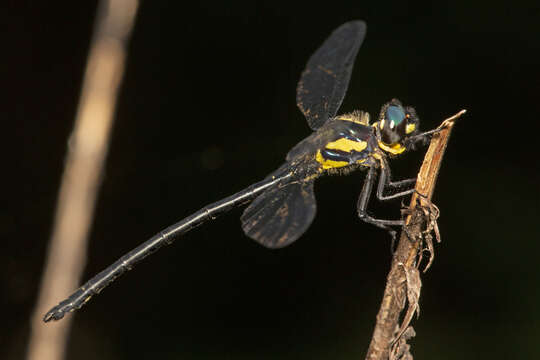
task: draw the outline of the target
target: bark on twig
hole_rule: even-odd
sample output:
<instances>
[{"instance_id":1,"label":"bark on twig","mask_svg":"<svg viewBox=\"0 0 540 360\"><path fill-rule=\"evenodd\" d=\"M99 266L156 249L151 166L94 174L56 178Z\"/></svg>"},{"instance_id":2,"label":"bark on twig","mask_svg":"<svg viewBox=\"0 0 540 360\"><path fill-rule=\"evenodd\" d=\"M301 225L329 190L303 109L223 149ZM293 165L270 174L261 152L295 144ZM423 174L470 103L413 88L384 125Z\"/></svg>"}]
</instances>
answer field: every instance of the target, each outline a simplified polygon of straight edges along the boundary
<instances>
[{"instance_id":1,"label":"bark on twig","mask_svg":"<svg viewBox=\"0 0 540 360\"><path fill-rule=\"evenodd\" d=\"M444 121L441 125L442 130L434 135L427 151L417 179L416 188L417 193L412 196L405 227L402 231L398 246L393 258L380 309L376 319L376 324L366 358L370 360L403 359L412 359L406 340L414 335L414 331L408 325L414 313L419 311L418 302L421 284L418 267L422 254L424 241L428 242L427 249L430 253L430 260L425 270L429 267L433 258L431 239L428 233L434 230L438 238L438 231L435 219L439 212L431 203L431 199L444 152L455 120L464 115L465 109L455 115ZM407 302L408 308L400 327L399 322L400 314L404 309Z\"/></svg>"}]
</instances>

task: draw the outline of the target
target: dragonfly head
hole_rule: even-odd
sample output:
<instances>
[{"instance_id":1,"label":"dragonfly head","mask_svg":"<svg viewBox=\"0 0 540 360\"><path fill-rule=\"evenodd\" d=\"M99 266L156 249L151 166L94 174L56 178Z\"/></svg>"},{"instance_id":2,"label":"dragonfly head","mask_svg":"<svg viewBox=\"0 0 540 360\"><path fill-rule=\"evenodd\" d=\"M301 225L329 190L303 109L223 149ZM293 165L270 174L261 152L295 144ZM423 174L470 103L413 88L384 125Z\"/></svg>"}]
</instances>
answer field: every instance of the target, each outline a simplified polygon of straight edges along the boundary
<instances>
[{"instance_id":1,"label":"dragonfly head","mask_svg":"<svg viewBox=\"0 0 540 360\"><path fill-rule=\"evenodd\" d=\"M393 99L383 106L380 113L379 120L376 124L380 130L381 138L378 145L384 150L393 154L399 154L407 149L403 145L403 141L407 138L418 133L419 120L415 110L411 107L403 107L400 101L396 99Z\"/></svg>"}]
</instances>

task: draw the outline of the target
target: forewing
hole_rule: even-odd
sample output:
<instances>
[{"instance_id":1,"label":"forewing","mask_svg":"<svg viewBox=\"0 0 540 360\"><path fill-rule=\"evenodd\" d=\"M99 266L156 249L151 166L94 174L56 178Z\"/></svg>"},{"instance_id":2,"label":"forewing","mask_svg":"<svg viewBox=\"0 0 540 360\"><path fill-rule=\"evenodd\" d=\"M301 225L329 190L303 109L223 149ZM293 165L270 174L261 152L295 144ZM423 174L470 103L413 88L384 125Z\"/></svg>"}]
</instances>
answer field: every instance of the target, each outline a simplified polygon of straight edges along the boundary
<instances>
[{"instance_id":1,"label":"forewing","mask_svg":"<svg viewBox=\"0 0 540 360\"><path fill-rule=\"evenodd\" d=\"M313 182L306 183L291 183L282 187L277 187L265 192L255 199L248 208L246 208L241 218L242 226L244 233L251 238L268 248L280 248L286 246L295 241L304 233L313 221L316 211L316 203L313 188Z\"/></svg>"},{"instance_id":2,"label":"forewing","mask_svg":"<svg viewBox=\"0 0 540 360\"><path fill-rule=\"evenodd\" d=\"M362 21L353 21L344 24L337 28L315 53L310 58L298 84L297 91L297 105L305 116L310 127L315 130L321 126L330 118L336 115L346 93L356 55L364 39L366 31L366 24Z\"/></svg>"}]
</instances>

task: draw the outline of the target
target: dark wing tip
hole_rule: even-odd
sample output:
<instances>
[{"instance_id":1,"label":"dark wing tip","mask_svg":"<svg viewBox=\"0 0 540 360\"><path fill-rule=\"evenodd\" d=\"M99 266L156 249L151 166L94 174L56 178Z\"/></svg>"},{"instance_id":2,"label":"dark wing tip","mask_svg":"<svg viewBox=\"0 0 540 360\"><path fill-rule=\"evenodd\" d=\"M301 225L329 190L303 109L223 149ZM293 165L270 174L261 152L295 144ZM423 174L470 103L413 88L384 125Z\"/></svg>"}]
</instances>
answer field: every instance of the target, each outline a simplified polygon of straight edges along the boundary
<instances>
[{"instance_id":1,"label":"dark wing tip","mask_svg":"<svg viewBox=\"0 0 540 360\"><path fill-rule=\"evenodd\" d=\"M367 25L365 21L361 20L352 20L354 21L350 21L343 24L335 30L335 32L339 31L344 28L348 27L352 29L355 28L360 36L365 36L365 33L367 29Z\"/></svg>"},{"instance_id":2,"label":"dark wing tip","mask_svg":"<svg viewBox=\"0 0 540 360\"><path fill-rule=\"evenodd\" d=\"M297 106L304 115L310 127L315 130L322 126L327 120L336 114L346 93L354 62L358 51L365 37L367 26L363 20L355 20L343 24L334 30L318 49L310 57L302 74L297 86L296 97Z\"/></svg>"}]
</instances>

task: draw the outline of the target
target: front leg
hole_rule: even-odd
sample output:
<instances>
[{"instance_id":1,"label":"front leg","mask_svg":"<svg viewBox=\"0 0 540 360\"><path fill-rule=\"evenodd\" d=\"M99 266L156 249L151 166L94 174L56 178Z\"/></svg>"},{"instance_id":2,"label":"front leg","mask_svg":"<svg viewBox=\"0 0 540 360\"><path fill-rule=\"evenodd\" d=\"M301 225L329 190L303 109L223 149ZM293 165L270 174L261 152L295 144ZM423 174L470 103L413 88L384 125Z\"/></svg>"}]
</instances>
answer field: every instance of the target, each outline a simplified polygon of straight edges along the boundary
<instances>
[{"instance_id":1,"label":"front leg","mask_svg":"<svg viewBox=\"0 0 540 360\"><path fill-rule=\"evenodd\" d=\"M396 196L384 196L383 191L385 187L389 187L398 188L415 183L417 178L406 179L394 182L391 181L391 172L385 155L378 150L378 156L377 158L380 165L381 171L381 176L378 187L377 193L377 197L381 200L386 200L395 198L409 194L409 193L404 192L396 194ZM381 142L381 136L379 127L375 127L375 132L377 140ZM428 134L432 132L428 132L421 135Z\"/></svg>"},{"instance_id":2,"label":"front leg","mask_svg":"<svg viewBox=\"0 0 540 360\"><path fill-rule=\"evenodd\" d=\"M391 187L396 188L411 184L416 183L416 178L412 178L394 182L391 181L391 175L389 167L387 163L383 158L380 161L381 168L379 181L377 189L377 198L382 201L385 201L405 196L413 193L415 190L414 188L392 194L393 195L384 195L385 188Z\"/></svg>"},{"instance_id":3,"label":"front leg","mask_svg":"<svg viewBox=\"0 0 540 360\"><path fill-rule=\"evenodd\" d=\"M367 207L372 190L375 179L376 173L376 167L370 167L366 176L362 190L357 203L357 210L359 218L364 221L371 224L388 231L394 240L397 232L389 226L400 226L404 224L404 220L390 220L378 219L370 216L367 212Z\"/></svg>"},{"instance_id":4,"label":"front leg","mask_svg":"<svg viewBox=\"0 0 540 360\"><path fill-rule=\"evenodd\" d=\"M438 128L431 130L415 135L411 136L404 140L403 145L407 148L413 150L417 149L416 148L416 144L419 143L424 146L427 145L427 144L433 135L441 131L444 127L438 127Z\"/></svg>"}]
</instances>

